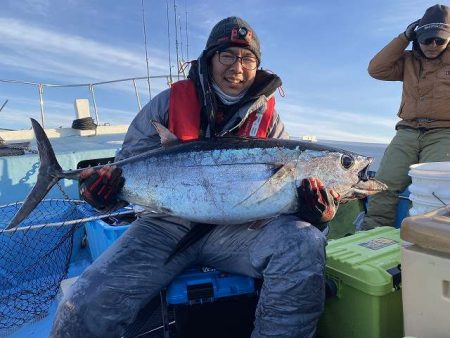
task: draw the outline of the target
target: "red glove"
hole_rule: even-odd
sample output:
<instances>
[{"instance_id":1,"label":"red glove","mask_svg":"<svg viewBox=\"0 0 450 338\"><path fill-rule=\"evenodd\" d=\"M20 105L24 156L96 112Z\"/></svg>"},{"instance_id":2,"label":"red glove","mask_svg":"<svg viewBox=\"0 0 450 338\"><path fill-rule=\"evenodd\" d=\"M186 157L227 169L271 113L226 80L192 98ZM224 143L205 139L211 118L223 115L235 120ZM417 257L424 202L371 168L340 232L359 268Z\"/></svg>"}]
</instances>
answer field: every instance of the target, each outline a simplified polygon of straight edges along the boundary
<instances>
[{"instance_id":1,"label":"red glove","mask_svg":"<svg viewBox=\"0 0 450 338\"><path fill-rule=\"evenodd\" d=\"M121 169L115 166L108 166L108 165L96 170L92 168L84 169L80 174L79 187L80 196L91 205L98 210L103 211L108 211L114 209L119 202L117 196L124 184L125 179L123 178Z\"/></svg>"},{"instance_id":2,"label":"red glove","mask_svg":"<svg viewBox=\"0 0 450 338\"><path fill-rule=\"evenodd\" d=\"M339 204L340 196L337 192L332 189L326 190L323 183L319 178L311 177L302 180L301 184L297 191L298 195L298 204L299 202L298 214L300 218L314 225L320 225L332 220L336 213Z\"/></svg>"}]
</instances>

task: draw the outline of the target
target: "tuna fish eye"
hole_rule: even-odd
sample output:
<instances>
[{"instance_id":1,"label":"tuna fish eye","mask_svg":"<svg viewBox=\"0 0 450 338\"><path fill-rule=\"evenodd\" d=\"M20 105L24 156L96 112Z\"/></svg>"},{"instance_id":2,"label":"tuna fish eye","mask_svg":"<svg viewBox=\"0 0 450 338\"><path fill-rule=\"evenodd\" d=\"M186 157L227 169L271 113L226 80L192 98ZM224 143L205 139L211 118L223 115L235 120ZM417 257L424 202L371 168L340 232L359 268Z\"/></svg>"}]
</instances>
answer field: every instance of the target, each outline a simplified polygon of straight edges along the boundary
<instances>
[{"instance_id":1,"label":"tuna fish eye","mask_svg":"<svg viewBox=\"0 0 450 338\"><path fill-rule=\"evenodd\" d=\"M345 154L341 156L341 164L345 169L349 169L353 166L354 162L354 158L350 155L347 155Z\"/></svg>"}]
</instances>

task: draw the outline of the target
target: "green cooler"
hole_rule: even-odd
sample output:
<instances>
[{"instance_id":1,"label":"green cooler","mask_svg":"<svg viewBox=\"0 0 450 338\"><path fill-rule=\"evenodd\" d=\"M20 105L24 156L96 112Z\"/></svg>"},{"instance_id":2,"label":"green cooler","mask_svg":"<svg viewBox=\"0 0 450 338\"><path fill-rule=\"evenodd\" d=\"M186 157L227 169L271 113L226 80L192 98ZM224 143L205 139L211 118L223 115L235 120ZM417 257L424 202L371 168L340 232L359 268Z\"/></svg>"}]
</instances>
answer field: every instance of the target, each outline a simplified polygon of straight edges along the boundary
<instances>
[{"instance_id":1,"label":"green cooler","mask_svg":"<svg viewBox=\"0 0 450 338\"><path fill-rule=\"evenodd\" d=\"M327 247L327 265L326 270L328 291L332 291L326 301L325 310L320 320L318 330L318 338L396 338L403 337L403 322L401 288L400 251L401 247L400 230L390 227L381 227L369 231L359 232L354 235L330 241Z\"/></svg>"}]
</instances>

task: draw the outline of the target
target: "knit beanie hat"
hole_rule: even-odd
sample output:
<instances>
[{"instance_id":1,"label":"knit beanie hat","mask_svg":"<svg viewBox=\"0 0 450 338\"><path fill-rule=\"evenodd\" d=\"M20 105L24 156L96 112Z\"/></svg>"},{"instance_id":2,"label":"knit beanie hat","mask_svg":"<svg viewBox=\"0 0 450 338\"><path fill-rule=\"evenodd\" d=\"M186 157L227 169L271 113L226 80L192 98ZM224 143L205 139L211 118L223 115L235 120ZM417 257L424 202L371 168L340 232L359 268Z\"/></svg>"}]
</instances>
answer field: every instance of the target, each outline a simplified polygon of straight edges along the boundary
<instances>
[{"instance_id":1,"label":"knit beanie hat","mask_svg":"<svg viewBox=\"0 0 450 338\"><path fill-rule=\"evenodd\" d=\"M217 23L212 29L205 47L207 57L212 56L214 52L221 49L225 49L232 46L245 48L250 50L256 56L259 64L261 59L260 43L256 34L247 22L240 18L235 16L224 19Z\"/></svg>"},{"instance_id":2,"label":"knit beanie hat","mask_svg":"<svg viewBox=\"0 0 450 338\"><path fill-rule=\"evenodd\" d=\"M418 26L416 30L416 34L418 42L421 43L430 38L439 38L446 39L450 37L450 7L443 5L434 5L426 10L425 14L420 21Z\"/></svg>"}]
</instances>

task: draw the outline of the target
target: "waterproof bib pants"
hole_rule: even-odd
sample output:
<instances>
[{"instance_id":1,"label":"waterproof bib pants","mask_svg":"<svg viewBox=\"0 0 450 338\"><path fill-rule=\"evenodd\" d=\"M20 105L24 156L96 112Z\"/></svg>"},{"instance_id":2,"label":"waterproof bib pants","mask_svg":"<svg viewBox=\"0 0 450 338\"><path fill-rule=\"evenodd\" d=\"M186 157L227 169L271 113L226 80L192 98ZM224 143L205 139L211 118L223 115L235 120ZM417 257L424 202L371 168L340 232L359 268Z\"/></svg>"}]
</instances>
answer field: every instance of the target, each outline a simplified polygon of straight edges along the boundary
<instances>
[{"instance_id":1,"label":"waterproof bib pants","mask_svg":"<svg viewBox=\"0 0 450 338\"><path fill-rule=\"evenodd\" d=\"M125 329L134 319L139 311L183 270L194 264L209 266L228 272L264 279L256 312L255 326L252 337L314 337L316 326L324 306L324 275L326 238L317 228L299 220L295 215L277 217L259 229L249 229L243 225L217 225L212 232L174 257L171 261L165 264L166 259L181 238L185 235L189 228L166 220L143 217L134 222L124 234L80 276L59 306L52 330L52 337L121 337Z\"/></svg>"},{"instance_id":2,"label":"waterproof bib pants","mask_svg":"<svg viewBox=\"0 0 450 338\"><path fill-rule=\"evenodd\" d=\"M433 162L450 161L450 129L444 128L440 129L424 130L406 128L404 129L399 129L397 133L386 150L376 175L377 179L388 185L388 190L375 194L369 198L368 211L361 229L366 230L381 226L394 226L399 194L405 190L411 183L411 179L408 175L410 165L418 163Z\"/></svg>"}]
</instances>

